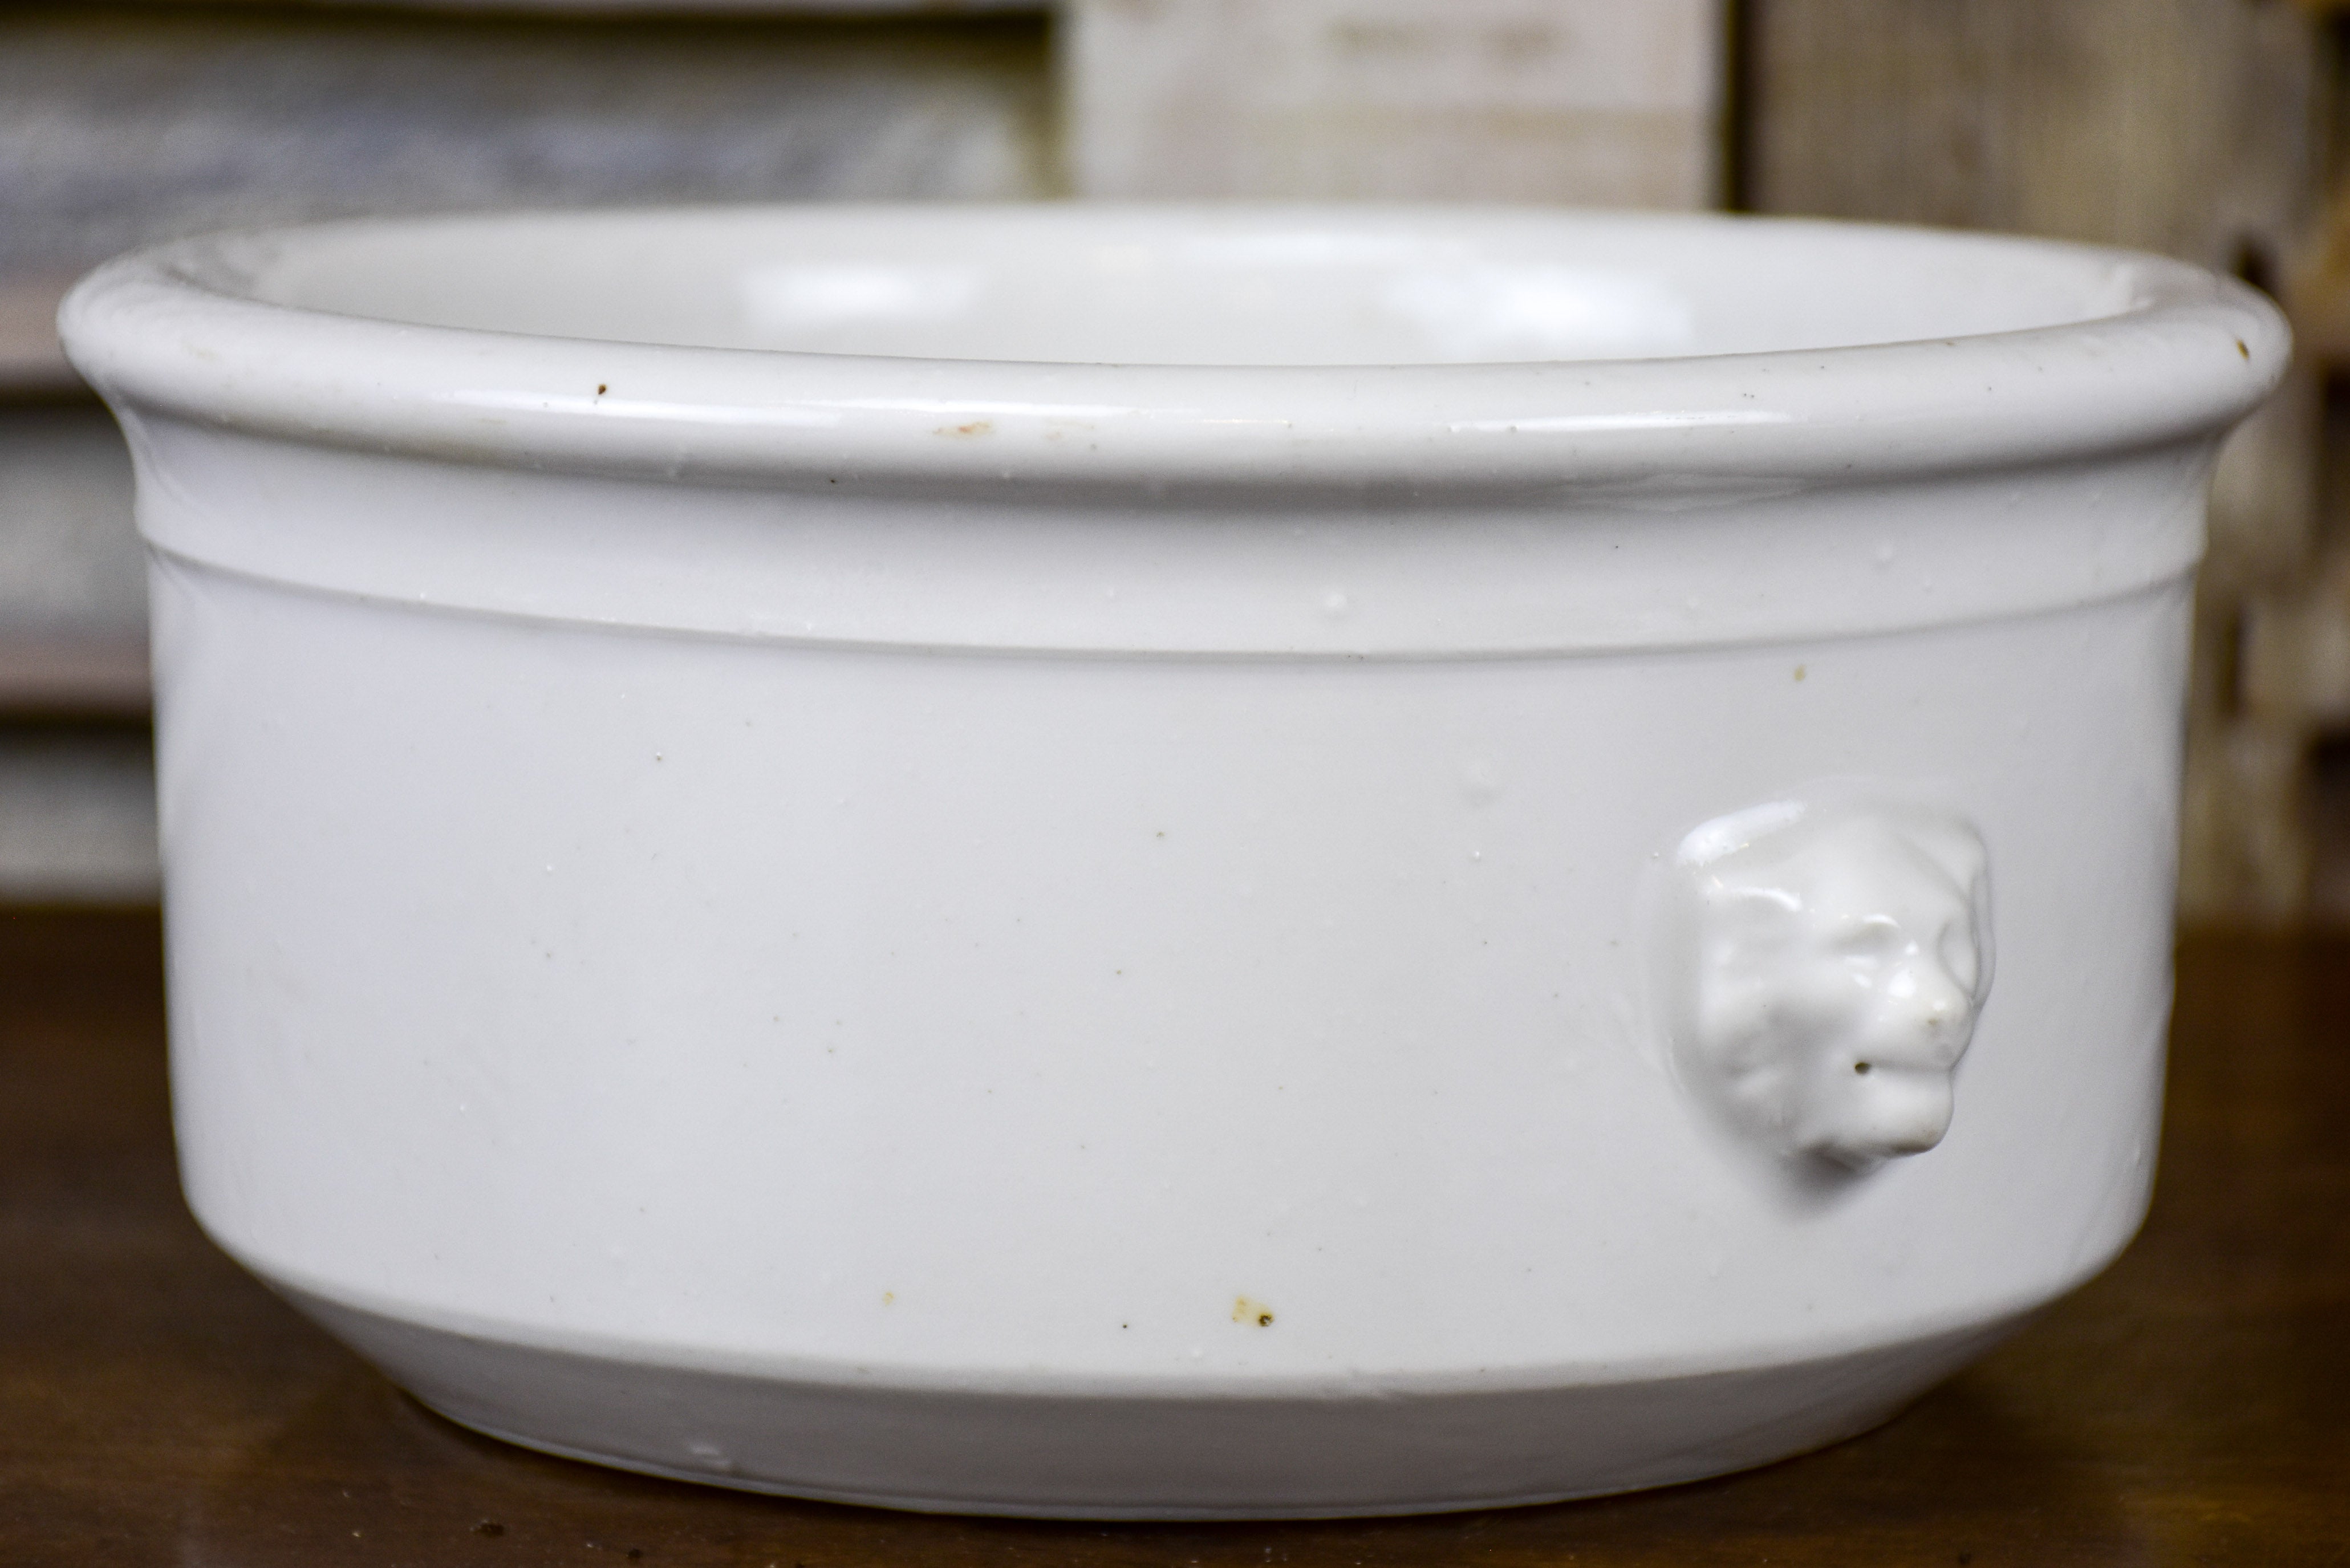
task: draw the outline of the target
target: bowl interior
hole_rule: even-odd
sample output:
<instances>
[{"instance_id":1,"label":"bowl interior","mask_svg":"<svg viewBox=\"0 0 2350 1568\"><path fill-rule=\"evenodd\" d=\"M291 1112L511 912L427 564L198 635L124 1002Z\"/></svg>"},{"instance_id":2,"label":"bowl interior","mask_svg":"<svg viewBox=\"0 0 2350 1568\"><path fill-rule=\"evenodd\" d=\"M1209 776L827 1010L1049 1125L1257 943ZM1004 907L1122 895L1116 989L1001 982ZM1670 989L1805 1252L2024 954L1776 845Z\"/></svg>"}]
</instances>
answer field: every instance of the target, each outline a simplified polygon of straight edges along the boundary
<instances>
[{"instance_id":1,"label":"bowl interior","mask_svg":"<svg viewBox=\"0 0 2350 1568\"><path fill-rule=\"evenodd\" d=\"M343 225L277 235L235 290L273 303L396 322L608 341L929 358L1191 365L1445 364L1687 357L1948 338L2099 319L2141 304L2146 287L2130 258L2042 243L1820 223L1449 209L1101 208L1068 205L1022 208L859 207L536 215Z\"/></svg>"}]
</instances>

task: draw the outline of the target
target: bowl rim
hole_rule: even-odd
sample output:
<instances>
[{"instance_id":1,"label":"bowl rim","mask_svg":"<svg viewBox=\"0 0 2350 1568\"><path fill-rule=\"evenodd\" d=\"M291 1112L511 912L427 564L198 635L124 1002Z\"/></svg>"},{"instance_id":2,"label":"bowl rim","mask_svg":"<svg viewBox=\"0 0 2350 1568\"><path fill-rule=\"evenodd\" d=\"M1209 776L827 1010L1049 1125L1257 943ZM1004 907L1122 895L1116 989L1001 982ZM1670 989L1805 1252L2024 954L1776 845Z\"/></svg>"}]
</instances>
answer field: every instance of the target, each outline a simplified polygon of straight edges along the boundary
<instances>
[{"instance_id":1,"label":"bowl rim","mask_svg":"<svg viewBox=\"0 0 2350 1568\"><path fill-rule=\"evenodd\" d=\"M1015 485L1378 490L1675 492L1787 482L1834 483L2070 461L2212 437L2256 406L2284 373L2292 335L2276 305L2245 284L2168 257L2043 239L1725 213L1608 213L1565 208L1349 203L856 203L820 202L375 218L198 236L135 251L100 266L73 288L58 316L70 361L116 409L282 440L473 464L731 483ZM411 324L261 301L250 287L270 257L310 236L577 222L677 223L723 215L808 213L965 225L1044 210L1127 220L1473 225L1542 214L1718 237L1727 224L1920 238L2126 273L2135 303L2112 316L1990 334L1816 349L1577 361L1351 366L1126 365L885 357L605 341Z\"/></svg>"}]
</instances>

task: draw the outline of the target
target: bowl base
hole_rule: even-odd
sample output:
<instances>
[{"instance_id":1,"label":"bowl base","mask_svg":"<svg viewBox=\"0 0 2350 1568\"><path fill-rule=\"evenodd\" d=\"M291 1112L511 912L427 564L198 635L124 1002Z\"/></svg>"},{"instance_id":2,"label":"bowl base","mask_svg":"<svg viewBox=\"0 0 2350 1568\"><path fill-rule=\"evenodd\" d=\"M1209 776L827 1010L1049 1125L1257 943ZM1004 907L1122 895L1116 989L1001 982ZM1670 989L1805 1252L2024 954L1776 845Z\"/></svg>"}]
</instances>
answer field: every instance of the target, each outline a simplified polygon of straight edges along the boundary
<instances>
[{"instance_id":1,"label":"bowl base","mask_svg":"<svg viewBox=\"0 0 2350 1568\"><path fill-rule=\"evenodd\" d=\"M2017 1326L2015 1319L1831 1358L1665 1379L1517 1389L1255 1397L1106 1395L793 1380L599 1357L428 1328L289 1289L294 1303L439 1414L484 1434L544 1452L645 1473L812 1500L931 1512L1106 1520L1217 1520L1396 1515L1540 1503L1678 1483L1763 1464L1827 1445L1876 1426Z\"/></svg>"}]
</instances>

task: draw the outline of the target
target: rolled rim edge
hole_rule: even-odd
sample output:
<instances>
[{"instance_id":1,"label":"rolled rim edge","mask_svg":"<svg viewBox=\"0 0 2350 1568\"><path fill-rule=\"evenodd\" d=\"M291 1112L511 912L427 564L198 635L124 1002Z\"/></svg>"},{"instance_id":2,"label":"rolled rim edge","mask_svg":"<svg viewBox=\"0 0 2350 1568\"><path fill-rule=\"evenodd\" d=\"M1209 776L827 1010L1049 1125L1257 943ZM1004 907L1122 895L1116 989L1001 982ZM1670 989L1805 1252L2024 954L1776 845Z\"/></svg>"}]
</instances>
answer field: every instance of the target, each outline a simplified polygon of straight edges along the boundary
<instances>
[{"instance_id":1,"label":"rolled rim edge","mask_svg":"<svg viewBox=\"0 0 2350 1568\"><path fill-rule=\"evenodd\" d=\"M76 286L59 312L68 358L110 403L283 439L471 463L741 483L777 480L1430 488L1648 487L1867 477L2060 461L2210 436L2252 410L2282 377L2292 348L2289 327L2272 302L2239 282L2159 257L2083 250L2145 269L2148 302L2116 317L1998 334L1814 350L1607 361L1370 367L1128 366L880 358L594 341L403 324L241 298L216 280L235 257L293 230L178 241L109 261Z\"/></svg>"}]
</instances>

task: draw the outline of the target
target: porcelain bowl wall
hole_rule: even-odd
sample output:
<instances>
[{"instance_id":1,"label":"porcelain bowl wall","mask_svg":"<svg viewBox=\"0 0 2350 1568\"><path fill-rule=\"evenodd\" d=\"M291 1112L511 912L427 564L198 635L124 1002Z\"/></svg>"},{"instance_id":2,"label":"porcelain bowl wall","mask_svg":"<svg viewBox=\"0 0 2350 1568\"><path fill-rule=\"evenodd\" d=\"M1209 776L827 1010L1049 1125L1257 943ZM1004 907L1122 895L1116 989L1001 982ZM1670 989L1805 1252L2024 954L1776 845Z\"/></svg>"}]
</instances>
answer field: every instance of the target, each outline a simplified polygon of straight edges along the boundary
<instances>
[{"instance_id":1,"label":"porcelain bowl wall","mask_svg":"<svg viewBox=\"0 0 2350 1568\"><path fill-rule=\"evenodd\" d=\"M186 243L113 263L68 303L68 346L130 434L151 561L176 1112L189 1200L219 1243L440 1410L535 1447L733 1484L916 1507L1134 1516L1399 1511L1620 1490L1761 1462L1866 1427L2108 1262L2144 1212L2159 1109L2188 603L2214 444L2280 373L2285 329L2251 291L2172 262L2036 243L1776 222L1419 209L827 209L373 223Z\"/></svg>"}]
</instances>

